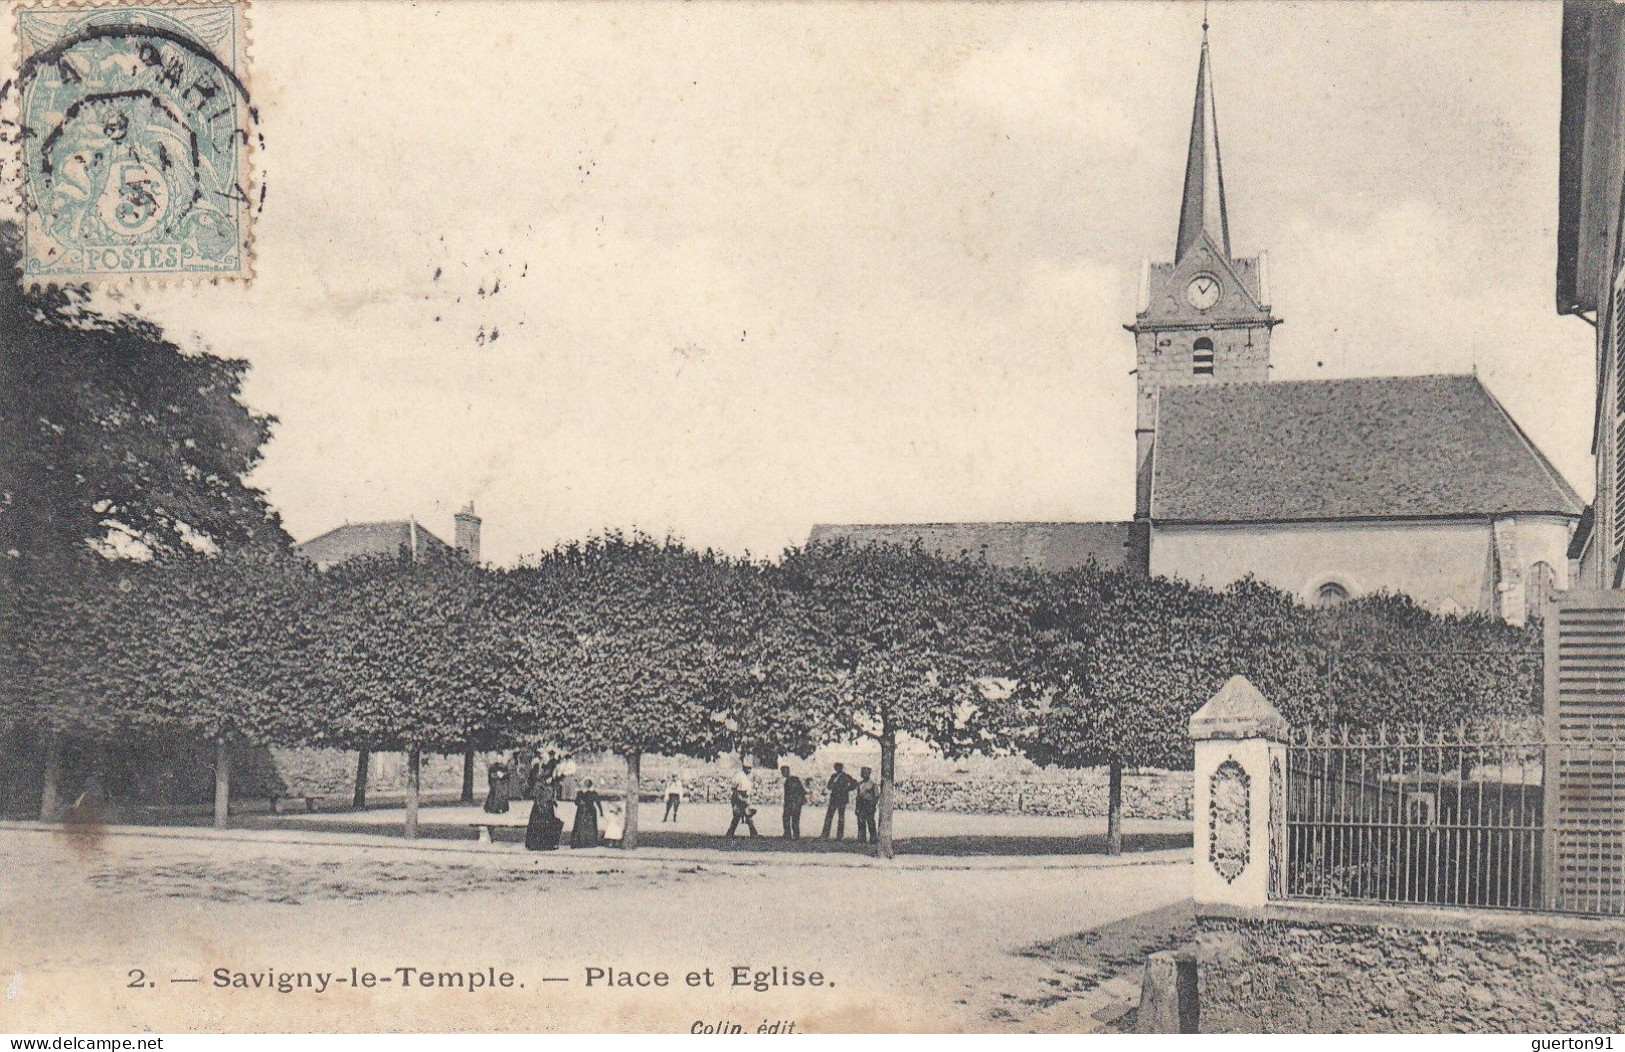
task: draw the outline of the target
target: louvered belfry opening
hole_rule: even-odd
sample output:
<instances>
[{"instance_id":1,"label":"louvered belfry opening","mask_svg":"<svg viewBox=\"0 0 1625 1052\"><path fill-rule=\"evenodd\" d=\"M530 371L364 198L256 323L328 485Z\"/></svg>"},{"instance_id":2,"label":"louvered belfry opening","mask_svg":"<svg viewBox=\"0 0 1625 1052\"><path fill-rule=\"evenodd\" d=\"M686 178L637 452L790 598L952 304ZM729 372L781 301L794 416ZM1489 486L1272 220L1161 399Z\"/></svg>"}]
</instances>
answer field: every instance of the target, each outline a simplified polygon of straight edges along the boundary
<instances>
[{"instance_id":1,"label":"louvered belfry opening","mask_svg":"<svg viewBox=\"0 0 1625 1052\"><path fill-rule=\"evenodd\" d=\"M1204 337L1196 340L1193 346L1193 374L1198 375L1214 375L1214 357L1215 353L1213 341Z\"/></svg>"}]
</instances>

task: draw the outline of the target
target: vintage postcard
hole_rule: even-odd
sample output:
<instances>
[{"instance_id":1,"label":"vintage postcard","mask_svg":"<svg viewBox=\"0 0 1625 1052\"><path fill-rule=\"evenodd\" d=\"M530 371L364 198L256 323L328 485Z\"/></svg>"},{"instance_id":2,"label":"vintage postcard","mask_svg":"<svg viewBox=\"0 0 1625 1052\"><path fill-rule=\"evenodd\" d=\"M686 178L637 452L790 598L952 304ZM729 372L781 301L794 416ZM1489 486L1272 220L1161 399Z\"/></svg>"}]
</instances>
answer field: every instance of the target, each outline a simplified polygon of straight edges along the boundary
<instances>
[{"instance_id":1,"label":"vintage postcard","mask_svg":"<svg viewBox=\"0 0 1625 1052\"><path fill-rule=\"evenodd\" d=\"M1625 11L1607 0L1552 2L604 3L231 0L15 0L0 11L0 1033L77 1048L75 1035L456 1034L464 1044L524 1033L1522 1034L1538 1049L1608 1051L1625 1025Z\"/></svg>"}]
</instances>

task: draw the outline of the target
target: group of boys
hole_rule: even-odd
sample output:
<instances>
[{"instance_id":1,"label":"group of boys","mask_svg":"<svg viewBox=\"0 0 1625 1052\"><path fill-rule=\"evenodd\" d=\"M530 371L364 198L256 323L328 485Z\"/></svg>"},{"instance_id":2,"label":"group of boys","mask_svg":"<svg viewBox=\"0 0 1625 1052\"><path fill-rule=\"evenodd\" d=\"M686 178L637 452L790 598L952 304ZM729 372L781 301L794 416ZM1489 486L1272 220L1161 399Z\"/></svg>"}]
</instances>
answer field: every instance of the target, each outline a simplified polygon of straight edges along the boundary
<instances>
[{"instance_id":1,"label":"group of boys","mask_svg":"<svg viewBox=\"0 0 1625 1052\"><path fill-rule=\"evenodd\" d=\"M847 804L853 802L857 823L858 842L875 843L879 790L869 767L861 767L859 779L854 779L838 761L827 783L828 800L822 833L822 837L829 840L833 827L837 841L845 838ZM783 779L783 837L792 840L801 840L801 813L807 801L807 790L804 782L786 765L780 768ZM749 806L754 785L751 763L745 762L735 779L730 796L732 819L727 835L732 838L742 823L753 837L759 835L753 821L755 809Z\"/></svg>"}]
</instances>

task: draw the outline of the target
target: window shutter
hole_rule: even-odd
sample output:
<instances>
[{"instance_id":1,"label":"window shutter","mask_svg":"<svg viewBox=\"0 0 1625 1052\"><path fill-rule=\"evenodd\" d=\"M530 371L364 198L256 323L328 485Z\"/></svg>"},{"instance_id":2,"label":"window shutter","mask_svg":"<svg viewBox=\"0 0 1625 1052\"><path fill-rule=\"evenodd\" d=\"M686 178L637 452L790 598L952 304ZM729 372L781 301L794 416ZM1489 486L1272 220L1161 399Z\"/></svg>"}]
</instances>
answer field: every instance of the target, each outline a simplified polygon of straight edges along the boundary
<instances>
[{"instance_id":1,"label":"window shutter","mask_svg":"<svg viewBox=\"0 0 1625 1052\"><path fill-rule=\"evenodd\" d=\"M1547 905L1552 908L1618 912L1625 904L1625 591L1571 592L1556 604L1556 613L1546 621L1545 758L1543 787L1546 839L1544 864Z\"/></svg>"},{"instance_id":2,"label":"window shutter","mask_svg":"<svg viewBox=\"0 0 1625 1052\"><path fill-rule=\"evenodd\" d=\"M1599 534L1609 540L1609 547L1604 549L1611 556L1610 579L1613 570L1625 562L1625 459L1620 456L1625 447L1625 382L1620 382L1625 369L1625 269L1616 278L1612 296L1610 325L1606 358L1609 375L1614 386L1615 413L1611 433L1606 435L1604 452L1611 470L1604 475L1613 490L1608 497L1598 493L1598 513L1607 507L1610 515L1607 532Z\"/></svg>"}]
</instances>

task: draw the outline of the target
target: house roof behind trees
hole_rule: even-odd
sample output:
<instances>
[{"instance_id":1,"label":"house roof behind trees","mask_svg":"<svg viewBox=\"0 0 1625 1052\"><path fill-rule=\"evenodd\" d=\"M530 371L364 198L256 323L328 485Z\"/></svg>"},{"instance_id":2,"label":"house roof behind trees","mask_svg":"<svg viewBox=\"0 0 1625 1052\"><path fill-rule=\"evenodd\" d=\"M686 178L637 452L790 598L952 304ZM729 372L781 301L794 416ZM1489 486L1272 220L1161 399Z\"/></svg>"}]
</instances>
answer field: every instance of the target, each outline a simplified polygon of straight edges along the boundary
<instances>
[{"instance_id":1,"label":"house roof behind trees","mask_svg":"<svg viewBox=\"0 0 1625 1052\"><path fill-rule=\"evenodd\" d=\"M380 555L393 555L407 550L415 560L430 551L450 551L452 547L413 520L346 524L294 546L294 552L324 568L358 557Z\"/></svg>"}]
</instances>

